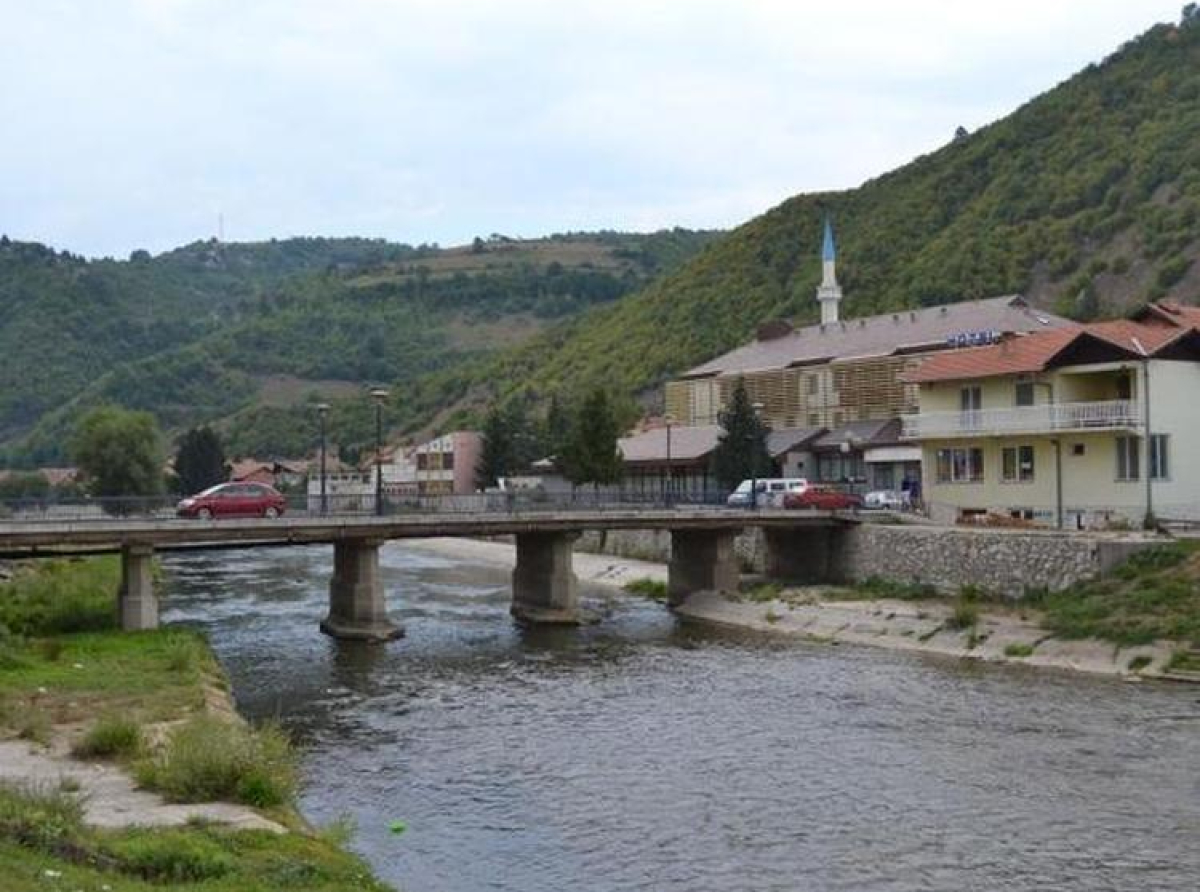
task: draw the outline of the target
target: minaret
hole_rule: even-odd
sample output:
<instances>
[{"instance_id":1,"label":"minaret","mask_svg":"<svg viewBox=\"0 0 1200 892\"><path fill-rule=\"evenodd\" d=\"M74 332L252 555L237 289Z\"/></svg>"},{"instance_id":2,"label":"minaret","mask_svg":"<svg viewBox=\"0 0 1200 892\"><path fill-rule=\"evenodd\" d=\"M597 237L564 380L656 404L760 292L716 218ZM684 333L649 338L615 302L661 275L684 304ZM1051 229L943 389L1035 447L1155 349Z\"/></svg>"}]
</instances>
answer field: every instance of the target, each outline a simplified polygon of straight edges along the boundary
<instances>
[{"instance_id":1,"label":"minaret","mask_svg":"<svg viewBox=\"0 0 1200 892\"><path fill-rule=\"evenodd\" d=\"M825 217L822 256L823 279L817 290L817 298L821 307L821 324L837 323L839 319L839 305L842 298L842 291L836 280L836 252L832 227L828 216Z\"/></svg>"}]
</instances>

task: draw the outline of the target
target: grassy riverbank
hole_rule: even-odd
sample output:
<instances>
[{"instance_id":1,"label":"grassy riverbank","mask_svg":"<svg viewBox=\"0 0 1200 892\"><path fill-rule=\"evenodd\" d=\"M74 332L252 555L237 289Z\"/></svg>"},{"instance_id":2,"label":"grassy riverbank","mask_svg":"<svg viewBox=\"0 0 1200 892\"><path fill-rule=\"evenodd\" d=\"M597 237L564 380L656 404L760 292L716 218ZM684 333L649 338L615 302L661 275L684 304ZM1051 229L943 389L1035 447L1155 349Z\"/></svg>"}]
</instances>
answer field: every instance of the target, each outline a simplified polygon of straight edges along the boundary
<instances>
[{"instance_id":1,"label":"grassy riverbank","mask_svg":"<svg viewBox=\"0 0 1200 892\"><path fill-rule=\"evenodd\" d=\"M59 889L129 892L167 887L197 890L385 890L361 860L341 848L344 831L313 833L295 811L296 756L279 728L251 728L232 711L225 678L202 637L180 629L131 634L116 631L115 592L119 567L114 559L82 561L51 561L20 566L12 579L0 584L0 746L26 748L31 765L62 767L51 783L44 772L23 779L8 768L0 785L0 871L5 892ZM105 827L104 804L87 787L95 771L158 793L131 818L138 823L176 823L172 826ZM241 808L219 805L252 829L242 829L211 819L204 810L181 824L178 809L161 803L202 803L212 801L239 803Z\"/></svg>"}]
</instances>

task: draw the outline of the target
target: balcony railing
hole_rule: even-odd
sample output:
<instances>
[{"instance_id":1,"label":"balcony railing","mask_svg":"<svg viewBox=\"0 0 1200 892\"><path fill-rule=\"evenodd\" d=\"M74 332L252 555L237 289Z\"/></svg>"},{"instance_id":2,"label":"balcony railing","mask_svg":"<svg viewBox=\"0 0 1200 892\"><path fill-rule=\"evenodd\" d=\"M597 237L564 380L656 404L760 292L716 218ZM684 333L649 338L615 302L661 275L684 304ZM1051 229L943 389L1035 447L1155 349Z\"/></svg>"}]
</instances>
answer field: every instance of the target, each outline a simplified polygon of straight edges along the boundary
<instances>
[{"instance_id":1,"label":"balcony railing","mask_svg":"<svg viewBox=\"0 0 1200 892\"><path fill-rule=\"evenodd\" d=\"M1141 415L1138 402L1129 400L1108 401L1046 404L1036 406L953 412L937 412L908 415L903 418L903 437L907 439L922 439L1014 434L1035 434L1059 431L1124 430L1139 428Z\"/></svg>"}]
</instances>

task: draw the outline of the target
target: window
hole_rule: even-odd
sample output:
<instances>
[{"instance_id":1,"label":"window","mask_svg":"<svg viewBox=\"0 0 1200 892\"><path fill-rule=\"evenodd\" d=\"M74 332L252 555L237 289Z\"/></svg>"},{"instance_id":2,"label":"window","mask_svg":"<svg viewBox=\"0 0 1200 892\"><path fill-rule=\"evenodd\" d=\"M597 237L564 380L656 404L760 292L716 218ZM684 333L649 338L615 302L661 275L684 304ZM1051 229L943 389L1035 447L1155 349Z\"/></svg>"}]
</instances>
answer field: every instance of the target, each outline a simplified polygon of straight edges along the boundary
<instances>
[{"instance_id":1,"label":"window","mask_svg":"<svg viewBox=\"0 0 1200 892\"><path fill-rule=\"evenodd\" d=\"M960 389L960 408L962 412L978 412L982 408L981 386L971 386Z\"/></svg>"},{"instance_id":2,"label":"window","mask_svg":"<svg viewBox=\"0 0 1200 892\"><path fill-rule=\"evenodd\" d=\"M1084 456L1086 453L1086 444L1082 443L1074 443L1071 448L1073 456Z\"/></svg>"},{"instance_id":3,"label":"window","mask_svg":"<svg viewBox=\"0 0 1200 892\"><path fill-rule=\"evenodd\" d=\"M1132 400L1132 378L1128 373L1124 373L1116 378L1115 386L1118 400Z\"/></svg>"},{"instance_id":4,"label":"window","mask_svg":"<svg viewBox=\"0 0 1200 892\"><path fill-rule=\"evenodd\" d=\"M1170 475L1169 456L1169 435L1163 434L1152 434L1149 441L1150 476L1151 480L1168 480Z\"/></svg>"},{"instance_id":5,"label":"window","mask_svg":"<svg viewBox=\"0 0 1200 892\"><path fill-rule=\"evenodd\" d=\"M1035 405L1034 382L1018 382L1015 386L1015 405L1018 407L1027 407Z\"/></svg>"},{"instance_id":6,"label":"window","mask_svg":"<svg viewBox=\"0 0 1200 892\"><path fill-rule=\"evenodd\" d=\"M818 378L817 374L810 374L806 376L807 386L807 394L814 397L818 392Z\"/></svg>"},{"instance_id":7,"label":"window","mask_svg":"<svg viewBox=\"0 0 1200 892\"><path fill-rule=\"evenodd\" d=\"M1140 477L1140 438L1130 436L1121 436L1116 438L1116 480L1121 481L1137 481Z\"/></svg>"},{"instance_id":8,"label":"window","mask_svg":"<svg viewBox=\"0 0 1200 892\"><path fill-rule=\"evenodd\" d=\"M946 449L938 450L936 463L937 479L939 483L960 482L981 482L983 478L983 449L976 447L966 448Z\"/></svg>"},{"instance_id":9,"label":"window","mask_svg":"<svg viewBox=\"0 0 1200 892\"><path fill-rule=\"evenodd\" d=\"M1022 445L1013 447L1006 447L1002 449L1002 481L1007 482L1028 482L1034 480L1034 449L1032 445Z\"/></svg>"}]
</instances>

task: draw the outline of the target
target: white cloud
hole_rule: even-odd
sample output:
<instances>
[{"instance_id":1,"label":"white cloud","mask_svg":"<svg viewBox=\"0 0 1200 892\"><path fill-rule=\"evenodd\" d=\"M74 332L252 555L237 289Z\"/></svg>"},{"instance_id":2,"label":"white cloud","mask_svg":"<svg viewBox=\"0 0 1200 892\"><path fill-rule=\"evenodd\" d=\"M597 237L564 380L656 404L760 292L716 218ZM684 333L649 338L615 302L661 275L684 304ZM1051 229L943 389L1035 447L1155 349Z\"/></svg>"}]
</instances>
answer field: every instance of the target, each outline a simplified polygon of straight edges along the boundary
<instances>
[{"instance_id":1,"label":"white cloud","mask_svg":"<svg viewBox=\"0 0 1200 892\"><path fill-rule=\"evenodd\" d=\"M0 0L0 121L0 231L90 253L124 253L140 245L157 250L212 233L223 210L229 237L258 238L303 233L380 235L408 241L461 241L492 230L531 235L566 228L734 225L800 190L848 187L944 142L959 123L974 130L1177 11L1174 2L1012 2L985 6L929 0L846 4L747 0L506 0L255 0L111 0L107 3Z\"/></svg>"}]
</instances>

